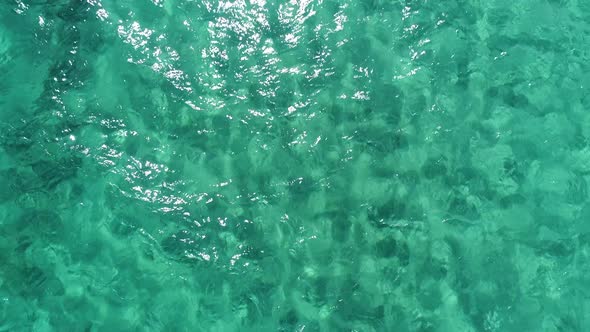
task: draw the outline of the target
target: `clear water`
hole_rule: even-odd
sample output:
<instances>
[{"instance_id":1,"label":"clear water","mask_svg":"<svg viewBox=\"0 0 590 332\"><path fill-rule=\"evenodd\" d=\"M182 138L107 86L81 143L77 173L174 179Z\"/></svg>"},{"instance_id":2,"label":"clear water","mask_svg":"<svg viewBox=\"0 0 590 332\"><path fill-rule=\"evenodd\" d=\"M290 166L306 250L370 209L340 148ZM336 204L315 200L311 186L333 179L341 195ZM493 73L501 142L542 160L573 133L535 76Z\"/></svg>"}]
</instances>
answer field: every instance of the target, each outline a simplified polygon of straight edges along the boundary
<instances>
[{"instance_id":1,"label":"clear water","mask_svg":"<svg viewBox=\"0 0 590 332\"><path fill-rule=\"evenodd\" d=\"M283 1L143 0L3 0L0 11L0 331L590 331L590 208L587 183L590 175L590 43L590 2L581 0L511 0L471 1L300 0Z\"/></svg>"}]
</instances>

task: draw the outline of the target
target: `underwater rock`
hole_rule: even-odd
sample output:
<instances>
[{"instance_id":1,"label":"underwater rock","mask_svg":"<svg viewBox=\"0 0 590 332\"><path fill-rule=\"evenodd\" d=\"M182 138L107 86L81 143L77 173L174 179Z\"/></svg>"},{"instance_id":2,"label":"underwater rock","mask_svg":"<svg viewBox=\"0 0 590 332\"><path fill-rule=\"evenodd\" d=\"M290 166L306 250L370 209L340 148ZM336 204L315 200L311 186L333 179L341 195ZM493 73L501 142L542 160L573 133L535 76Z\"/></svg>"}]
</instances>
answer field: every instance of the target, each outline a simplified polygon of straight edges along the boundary
<instances>
[{"instance_id":1,"label":"underwater rock","mask_svg":"<svg viewBox=\"0 0 590 332\"><path fill-rule=\"evenodd\" d=\"M446 158L442 157L429 157L424 163L421 168L422 172L427 179L433 179L437 177L443 176L447 174Z\"/></svg>"},{"instance_id":2,"label":"underwater rock","mask_svg":"<svg viewBox=\"0 0 590 332\"><path fill-rule=\"evenodd\" d=\"M565 193L565 198L568 203L576 204L580 204L586 202L588 198L588 185L586 180L584 176L578 175L572 175L568 180L567 189Z\"/></svg>"},{"instance_id":3,"label":"underwater rock","mask_svg":"<svg viewBox=\"0 0 590 332\"><path fill-rule=\"evenodd\" d=\"M20 231L29 234L34 234L46 239L56 239L61 236L63 236L64 226L61 216L56 211L45 209L27 209L18 220L18 224L17 226Z\"/></svg>"},{"instance_id":4,"label":"underwater rock","mask_svg":"<svg viewBox=\"0 0 590 332\"><path fill-rule=\"evenodd\" d=\"M82 159L77 157L71 157L69 158L65 158L57 161L51 160L44 160L35 162L31 166L34 172L43 182L43 186L48 189L52 189L60 183L75 177L82 163Z\"/></svg>"}]
</instances>

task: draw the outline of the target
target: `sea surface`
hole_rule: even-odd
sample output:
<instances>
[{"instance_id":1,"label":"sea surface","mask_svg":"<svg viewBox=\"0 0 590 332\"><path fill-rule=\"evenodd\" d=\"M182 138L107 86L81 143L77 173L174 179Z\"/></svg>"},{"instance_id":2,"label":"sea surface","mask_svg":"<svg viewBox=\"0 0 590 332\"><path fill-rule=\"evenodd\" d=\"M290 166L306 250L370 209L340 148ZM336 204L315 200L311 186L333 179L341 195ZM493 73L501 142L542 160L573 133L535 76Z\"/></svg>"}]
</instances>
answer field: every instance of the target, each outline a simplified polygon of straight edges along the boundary
<instances>
[{"instance_id":1,"label":"sea surface","mask_svg":"<svg viewBox=\"0 0 590 332\"><path fill-rule=\"evenodd\" d=\"M584 0L236 0L1 0L0 5L0 331L236 331L551 332L590 331L590 1Z\"/></svg>"}]
</instances>

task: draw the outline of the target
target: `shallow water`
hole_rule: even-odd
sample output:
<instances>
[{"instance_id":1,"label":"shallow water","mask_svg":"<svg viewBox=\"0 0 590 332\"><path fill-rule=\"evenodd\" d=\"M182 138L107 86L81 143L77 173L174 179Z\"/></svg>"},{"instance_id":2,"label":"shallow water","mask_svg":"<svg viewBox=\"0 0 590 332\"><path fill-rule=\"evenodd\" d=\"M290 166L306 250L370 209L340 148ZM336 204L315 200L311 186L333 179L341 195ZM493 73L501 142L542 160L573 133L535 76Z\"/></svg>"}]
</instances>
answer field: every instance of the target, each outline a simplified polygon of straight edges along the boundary
<instances>
[{"instance_id":1,"label":"shallow water","mask_svg":"<svg viewBox=\"0 0 590 332\"><path fill-rule=\"evenodd\" d=\"M588 185L590 170L589 56L590 2L574 0L454 1L317 0L287 1L107 0L17 0L0 2L0 331L590 331L590 239Z\"/></svg>"}]
</instances>

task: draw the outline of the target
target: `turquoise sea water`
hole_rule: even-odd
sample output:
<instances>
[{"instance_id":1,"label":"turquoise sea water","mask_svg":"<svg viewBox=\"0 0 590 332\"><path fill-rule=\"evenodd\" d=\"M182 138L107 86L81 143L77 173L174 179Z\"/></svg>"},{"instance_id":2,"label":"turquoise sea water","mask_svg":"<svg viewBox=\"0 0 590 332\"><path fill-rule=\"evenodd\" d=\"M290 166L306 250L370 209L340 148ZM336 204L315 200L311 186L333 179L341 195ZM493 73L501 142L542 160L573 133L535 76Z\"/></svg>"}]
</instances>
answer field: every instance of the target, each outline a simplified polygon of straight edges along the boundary
<instances>
[{"instance_id":1,"label":"turquoise sea water","mask_svg":"<svg viewBox=\"0 0 590 332\"><path fill-rule=\"evenodd\" d=\"M590 174L590 2L582 0L459 0L455 1L365 0L218 1L208 0L2 0L0 12L0 331L551 331L590 331L590 204L587 184Z\"/></svg>"}]
</instances>

